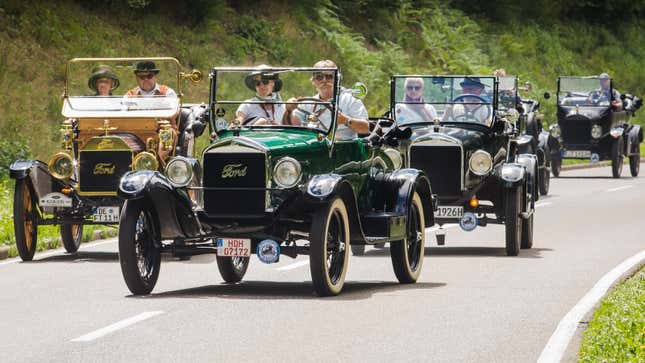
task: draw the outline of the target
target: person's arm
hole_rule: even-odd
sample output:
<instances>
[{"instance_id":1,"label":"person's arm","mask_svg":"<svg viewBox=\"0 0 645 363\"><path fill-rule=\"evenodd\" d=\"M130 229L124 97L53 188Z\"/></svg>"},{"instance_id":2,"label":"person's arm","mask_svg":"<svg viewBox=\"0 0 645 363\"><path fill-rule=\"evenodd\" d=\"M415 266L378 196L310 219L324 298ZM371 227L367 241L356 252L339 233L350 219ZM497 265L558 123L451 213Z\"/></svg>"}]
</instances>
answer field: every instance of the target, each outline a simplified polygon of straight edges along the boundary
<instances>
[{"instance_id":1,"label":"person's arm","mask_svg":"<svg viewBox=\"0 0 645 363\"><path fill-rule=\"evenodd\" d=\"M352 96L349 98L345 98L348 107L343 107L346 111L345 113L338 111L338 115L337 120L340 125L344 125L359 134L366 134L370 132L369 129L368 113L362 101ZM339 103L343 101L340 99Z\"/></svg>"},{"instance_id":2,"label":"person's arm","mask_svg":"<svg viewBox=\"0 0 645 363\"><path fill-rule=\"evenodd\" d=\"M623 107L623 104L621 99L620 98L620 92L614 89L613 91L614 95L613 96L613 101L612 99L611 104L615 109L617 111L621 111Z\"/></svg>"}]
</instances>

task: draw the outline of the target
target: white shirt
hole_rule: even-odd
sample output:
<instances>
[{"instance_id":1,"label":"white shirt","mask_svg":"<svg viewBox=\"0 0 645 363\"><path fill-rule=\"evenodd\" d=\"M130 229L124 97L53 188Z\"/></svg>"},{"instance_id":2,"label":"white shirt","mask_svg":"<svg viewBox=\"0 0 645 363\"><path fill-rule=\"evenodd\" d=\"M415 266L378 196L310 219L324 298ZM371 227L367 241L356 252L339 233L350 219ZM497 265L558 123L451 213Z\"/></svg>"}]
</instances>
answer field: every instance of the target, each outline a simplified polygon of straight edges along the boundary
<instances>
[{"instance_id":1,"label":"white shirt","mask_svg":"<svg viewBox=\"0 0 645 363\"><path fill-rule=\"evenodd\" d=\"M459 104L453 104L452 107L452 112L451 116L447 120L444 113L444 121L471 122L478 122L484 124L490 125L490 121L492 117L492 111L489 113L492 108L492 106L486 104L478 105L474 105L477 107L473 110L469 110L467 114L466 110L465 105ZM469 114L468 116L460 117L459 116L465 115Z\"/></svg>"},{"instance_id":2,"label":"white shirt","mask_svg":"<svg viewBox=\"0 0 645 363\"><path fill-rule=\"evenodd\" d=\"M433 105L425 104L397 104L395 110L396 115L395 116L396 120L399 125L408 123L423 122L431 122L437 118L437 114L436 110Z\"/></svg>"},{"instance_id":3,"label":"white shirt","mask_svg":"<svg viewBox=\"0 0 645 363\"><path fill-rule=\"evenodd\" d=\"M143 90L139 87L137 87L137 91L136 94L142 96L149 96L160 95L160 89L159 84L155 84L155 86L151 91L147 92ZM176 92L171 88L167 86L167 92L164 96L176 96Z\"/></svg>"},{"instance_id":4,"label":"white shirt","mask_svg":"<svg viewBox=\"0 0 645 363\"><path fill-rule=\"evenodd\" d=\"M264 118L268 120L274 121L279 124L283 123L282 122L283 116L286 111L285 105L278 103L268 103L264 104L252 103L241 103L237 110L236 115L239 111L245 115L244 119L252 118L254 121L260 118ZM253 98L245 101L245 102L254 101L258 101L258 98ZM266 108L264 106L268 104L270 106Z\"/></svg>"},{"instance_id":5,"label":"white shirt","mask_svg":"<svg viewBox=\"0 0 645 363\"><path fill-rule=\"evenodd\" d=\"M352 118L363 119L368 119L368 113L364 105L361 100L353 96L353 94L348 90L341 88L337 109L343 114ZM331 118L330 111L321 105L309 104L303 104L298 107L310 113L323 109L324 109L319 117L321 123L328 129L331 123ZM358 135L353 129L343 124L339 124L336 131L336 138L342 140L349 140L357 137ZM320 95L318 94L312 97L320 99Z\"/></svg>"}]
</instances>

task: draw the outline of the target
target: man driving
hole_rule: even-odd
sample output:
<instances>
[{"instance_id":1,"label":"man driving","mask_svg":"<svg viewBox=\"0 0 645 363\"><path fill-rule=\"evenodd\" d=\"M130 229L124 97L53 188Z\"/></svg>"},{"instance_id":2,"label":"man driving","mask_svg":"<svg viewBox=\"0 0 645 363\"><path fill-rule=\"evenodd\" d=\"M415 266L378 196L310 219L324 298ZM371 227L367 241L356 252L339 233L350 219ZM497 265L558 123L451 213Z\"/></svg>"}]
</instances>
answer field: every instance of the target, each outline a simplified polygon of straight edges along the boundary
<instances>
[{"instance_id":1,"label":"man driving","mask_svg":"<svg viewBox=\"0 0 645 363\"><path fill-rule=\"evenodd\" d=\"M485 88L485 84L482 83L478 77L466 77L459 84L462 88L461 95L456 97L453 101L457 104L447 106L443 116L442 121L452 121L475 122L489 124L491 121L492 106L481 96Z\"/></svg>"},{"instance_id":2,"label":"man driving","mask_svg":"<svg viewBox=\"0 0 645 363\"><path fill-rule=\"evenodd\" d=\"M611 88L611 77L606 73L602 73L599 75L600 87L598 90L591 92L589 101L596 105L605 102L609 102L615 111L621 111L623 106L620 97L620 91Z\"/></svg>"}]
</instances>

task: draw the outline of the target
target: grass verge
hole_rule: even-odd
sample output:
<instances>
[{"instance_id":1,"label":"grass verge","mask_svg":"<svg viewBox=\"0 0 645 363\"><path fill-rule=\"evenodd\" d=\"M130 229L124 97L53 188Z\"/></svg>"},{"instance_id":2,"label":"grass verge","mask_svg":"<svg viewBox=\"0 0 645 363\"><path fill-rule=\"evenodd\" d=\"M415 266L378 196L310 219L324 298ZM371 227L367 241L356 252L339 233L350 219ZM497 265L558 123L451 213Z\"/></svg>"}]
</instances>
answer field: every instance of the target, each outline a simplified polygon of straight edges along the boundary
<instances>
[{"instance_id":1,"label":"grass verge","mask_svg":"<svg viewBox=\"0 0 645 363\"><path fill-rule=\"evenodd\" d=\"M641 268L635 275L618 286L603 299L593 318L584 334L579 355L579 362L645 362L645 266Z\"/></svg>"}]
</instances>

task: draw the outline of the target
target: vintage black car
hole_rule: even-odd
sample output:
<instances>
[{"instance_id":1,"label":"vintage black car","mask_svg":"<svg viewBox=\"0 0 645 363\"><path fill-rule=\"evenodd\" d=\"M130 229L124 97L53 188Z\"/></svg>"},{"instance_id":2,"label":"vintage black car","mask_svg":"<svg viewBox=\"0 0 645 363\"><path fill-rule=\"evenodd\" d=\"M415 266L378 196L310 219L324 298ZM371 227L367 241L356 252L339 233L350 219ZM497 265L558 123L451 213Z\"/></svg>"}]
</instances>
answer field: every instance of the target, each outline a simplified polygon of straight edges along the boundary
<instances>
[{"instance_id":1,"label":"vintage black car","mask_svg":"<svg viewBox=\"0 0 645 363\"><path fill-rule=\"evenodd\" d=\"M536 190L538 178L538 157L534 154L524 154L520 152L522 139L517 138L518 132L514 125L520 114L513 107L503 112L498 109L498 82L496 77L476 76L434 76L396 75L391 78L391 113L399 128L412 130L411 137L401 142L400 148L406 166L424 171L429 177L438 202L435 219L440 226L449 223L458 223L464 231L472 231L478 226L485 226L489 223L506 224L506 251L508 255L518 255L520 248L531 248L533 243L534 204L539 196ZM445 233L440 229L436 238L440 245L444 244Z\"/></svg>"},{"instance_id":2,"label":"vintage black car","mask_svg":"<svg viewBox=\"0 0 645 363\"><path fill-rule=\"evenodd\" d=\"M14 199L14 223L17 249L21 258L26 261L32 259L36 250L38 225L60 225L61 238L67 253L76 252L81 242L84 224L117 225L122 200L116 196L119 179L128 170L163 170L163 164L176 155L191 156L194 148L194 137L204 130L193 129L191 125L206 109L198 106L181 108L181 81L186 78L198 83L202 75L197 71L183 73L177 60L173 58L81 58L68 61L66 86L63 98L62 148L51 157L47 163L37 160L18 160L10 165L10 176L16 180ZM154 67L159 81L174 88L177 93L147 97L125 96L127 90L137 86L133 70L139 63ZM158 152L166 153L165 159L158 156ZM173 126L175 120L179 124L178 129Z\"/></svg>"},{"instance_id":3,"label":"vintage black car","mask_svg":"<svg viewBox=\"0 0 645 363\"><path fill-rule=\"evenodd\" d=\"M216 68L211 73L210 123L212 142L203 152L200 160L193 158L175 158L168 166L166 175L152 171L128 172L121 180L119 195L126 199L120 221L119 240L120 263L126 284L133 294L149 294L154 287L159 274L161 253L180 255L215 254L221 277L228 283L240 282L246 271L253 253L264 263L275 263L283 255L295 257L299 254L309 255L310 269L314 290L320 296L335 295L341 292L346 275L350 246L390 242L393 270L401 284L417 281L423 263L425 227L434 224L430 184L423 172L413 169L400 169L401 159L397 150L385 147L378 139L355 138L337 141L337 104L342 97L352 97L352 90L340 89L338 69L300 68ZM333 81L333 98L324 101L317 97L306 97L288 102L297 106L287 124L261 124L263 118L235 120L236 109L242 104L263 106L269 119L292 96L301 96L313 93L311 85L312 74ZM245 82L251 87L271 86L275 92L261 100L242 87ZM282 88L281 94L275 91L276 86Z\"/></svg>"},{"instance_id":4,"label":"vintage black car","mask_svg":"<svg viewBox=\"0 0 645 363\"><path fill-rule=\"evenodd\" d=\"M640 160L640 144L643 140L643 132L640 126L630 124L629 119L642 104L641 100L637 97L621 95L624 105L620 111L610 104L615 98L612 80L608 78L604 79L595 76L585 77L562 76L558 78L557 103L557 124L551 125L550 130L551 135L558 139L561 145L560 149L552 150L552 159L559 164L562 159L585 159L595 162L606 160L612 160L612 176L618 179L621 175L624 157L629 157L630 169L632 176L637 176L639 172ZM553 168L554 176L559 176L559 169Z\"/></svg>"}]
</instances>

